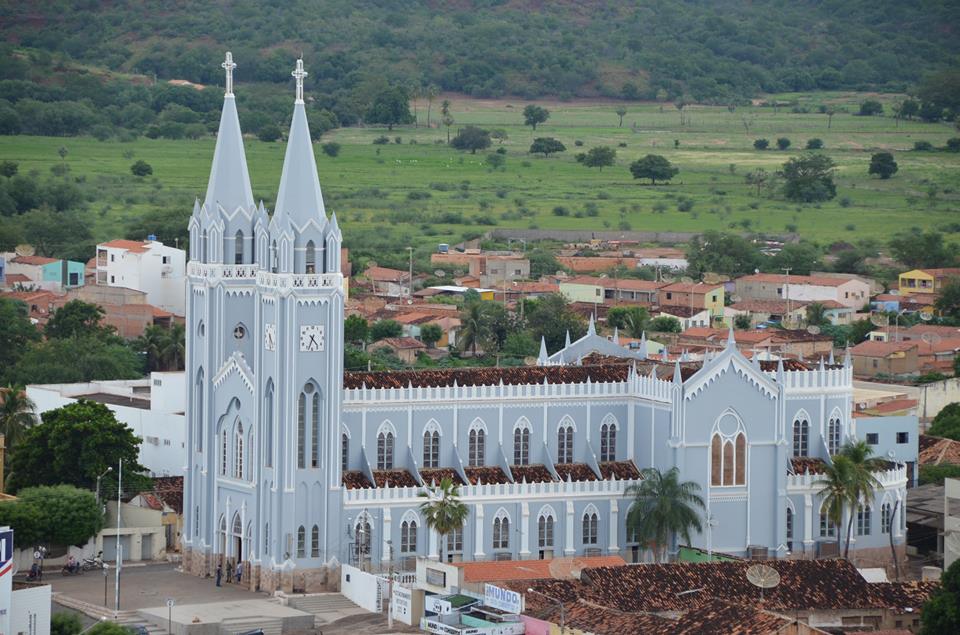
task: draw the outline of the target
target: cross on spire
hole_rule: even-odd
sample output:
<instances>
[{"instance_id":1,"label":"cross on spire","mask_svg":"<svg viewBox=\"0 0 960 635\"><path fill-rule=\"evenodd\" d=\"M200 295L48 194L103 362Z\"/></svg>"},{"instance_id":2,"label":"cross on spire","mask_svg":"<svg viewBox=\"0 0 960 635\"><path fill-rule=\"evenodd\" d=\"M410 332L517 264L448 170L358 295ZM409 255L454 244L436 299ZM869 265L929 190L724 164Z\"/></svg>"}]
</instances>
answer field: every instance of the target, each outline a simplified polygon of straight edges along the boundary
<instances>
[{"instance_id":1,"label":"cross on spire","mask_svg":"<svg viewBox=\"0 0 960 635\"><path fill-rule=\"evenodd\" d=\"M296 69L292 72L292 76L296 79L296 103L303 103L304 99L303 94L303 80L308 74L303 68L303 62L302 57L297 60Z\"/></svg>"},{"instance_id":2,"label":"cross on spire","mask_svg":"<svg viewBox=\"0 0 960 635\"><path fill-rule=\"evenodd\" d=\"M232 54L229 50L226 54L225 60L221 65L225 70L226 74L225 91L225 96L233 96L233 69L237 66L233 61Z\"/></svg>"}]
</instances>

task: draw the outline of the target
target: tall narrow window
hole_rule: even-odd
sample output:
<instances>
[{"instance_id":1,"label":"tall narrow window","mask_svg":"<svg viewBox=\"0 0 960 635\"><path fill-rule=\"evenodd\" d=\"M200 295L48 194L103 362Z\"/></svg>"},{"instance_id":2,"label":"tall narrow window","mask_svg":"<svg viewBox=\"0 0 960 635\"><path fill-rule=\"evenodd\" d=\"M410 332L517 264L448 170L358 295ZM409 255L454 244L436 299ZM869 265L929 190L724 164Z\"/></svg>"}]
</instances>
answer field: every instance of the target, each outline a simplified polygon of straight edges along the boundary
<instances>
[{"instance_id":1,"label":"tall narrow window","mask_svg":"<svg viewBox=\"0 0 960 635\"><path fill-rule=\"evenodd\" d=\"M715 433L711 442L711 486L734 486L745 485L746 459L747 452L745 435L741 432L733 439L723 439L719 433Z\"/></svg>"},{"instance_id":2,"label":"tall narrow window","mask_svg":"<svg viewBox=\"0 0 960 635\"><path fill-rule=\"evenodd\" d=\"M601 425L601 437L600 441L601 449L601 462L608 462L616 460L616 424L612 423Z\"/></svg>"},{"instance_id":3,"label":"tall narrow window","mask_svg":"<svg viewBox=\"0 0 960 635\"><path fill-rule=\"evenodd\" d=\"M830 517L826 510L822 510L819 517L820 533L820 537L827 537L831 538L836 537L836 525Z\"/></svg>"},{"instance_id":4,"label":"tall narrow window","mask_svg":"<svg viewBox=\"0 0 960 635\"><path fill-rule=\"evenodd\" d=\"M473 429L469 431L468 463L470 467L478 467L483 465L485 460L485 433L483 429Z\"/></svg>"},{"instance_id":5,"label":"tall narrow window","mask_svg":"<svg viewBox=\"0 0 960 635\"><path fill-rule=\"evenodd\" d=\"M202 368L198 374L196 388L196 397L195 401L196 405L194 423L196 430L196 447L198 452L203 452L203 440L205 423L204 402L204 374Z\"/></svg>"},{"instance_id":6,"label":"tall narrow window","mask_svg":"<svg viewBox=\"0 0 960 635\"><path fill-rule=\"evenodd\" d=\"M711 485L716 486L722 485L722 449L720 435L714 435L711 442Z\"/></svg>"},{"instance_id":7,"label":"tall narrow window","mask_svg":"<svg viewBox=\"0 0 960 635\"><path fill-rule=\"evenodd\" d=\"M200 258L201 262L207 262L208 256L208 252L207 248L208 244L208 235L206 230L201 231L200 244Z\"/></svg>"},{"instance_id":8,"label":"tall narrow window","mask_svg":"<svg viewBox=\"0 0 960 635\"><path fill-rule=\"evenodd\" d=\"M315 468L319 467L320 453L319 447L320 437L320 398L319 391L314 391L312 398L311 421L311 466Z\"/></svg>"},{"instance_id":9,"label":"tall narrow window","mask_svg":"<svg viewBox=\"0 0 960 635\"><path fill-rule=\"evenodd\" d=\"M316 274L316 249L312 240L306 244L305 259L305 273L310 274Z\"/></svg>"},{"instance_id":10,"label":"tall narrow window","mask_svg":"<svg viewBox=\"0 0 960 635\"><path fill-rule=\"evenodd\" d=\"M732 485L734 481L734 467L735 463L734 454L734 444L729 440L723 442L723 485Z\"/></svg>"},{"instance_id":11,"label":"tall narrow window","mask_svg":"<svg viewBox=\"0 0 960 635\"><path fill-rule=\"evenodd\" d=\"M319 557L319 529L317 525L313 525L311 532L311 557L315 558Z\"/></svg>"},{"instance_id":12,"label":"tall narrow window","mask_svg":"<svg viewBox=\"0 0 960 635\"><path fill-rule=\"evenodd\" d=\"M538 545L540 549L551 549L554 545L554 519L552 515L541 515L538 520Z\"/></svg>"},{"instance_id":13,"label":"tall narrow window","mask_svg":"<svg viewBox=\"0 0 960 635\"><path fill-rule=\"evenodd\" d=\"M265 523L264 528L264 544L263 548L264 550L264 554L268 554L270 547L270 527L269 523Z\"/></svg>"},{"instance_id":14,"label":"tall narrow window","mask_svg":"<svg viewBox=\"0 0 960 635\"><path fill-rule=\"evenodd\" d=\"M583 543L586 545L596 545L598 541L598 515L592 512L584 513L582 520L582 525Z\"/></svg>"},{"instance_id":15,"label":"tall narrow window","mask_svg":"<svg viewBox=\"0 0 960 635\"><path fill-rule=\"evenodd\" d=\"M243 428L242 424L238 421L236 427L236 437L234 463L234 477L238 479L243 479L243 455L244 449Z\"/></svg>"},{"instance_id":16,"label":"tall narrow window","mask_svg":"<svg viewBox=\"0 0 960 635\"><path fill-rule=\"evenodd\" d=\"M381 470L392 469L394 460L394 436L392 432L388 431L382 431L378 436L377 459L377 469Z\"/></svg>"},{"instance_id":17,"label":"tall narrow window","mask_svg":"<svg viewBox=\"0 0 960 635\"><path fill-rule=\"evenodd\" d=\"M529 465L529 441L530 433L529 429L524 426L515 429L514 434L514 465Z\"/></svg>"},{"instance_id":18,"label":"tall narrow window","mask_svg":"<svg viewBox=\"0 0 960 635\"><path fill-rule=\"evenodd\" d=\"M200 520L200 507L196 505L195 509L194 524L194 535L195 537L199 536Z\"/></svg>"},{"instance_id":19,"label":"tall narrow window","mask_svg":"<svg viewBox=\"0 0 960 635\"><path fill-rule=\"evenodd\" d=\"M453 554L462 554L463 550L463 527L457 527L448 532L446 537L447 545L447 554L448 558Z\"/></svg>"},{"instance_id":20,"label":"tall narrow window","mask_svg":"<svg viewBox=\"0 0 960 635\"><path fill-rule=\"evenodd\" d=\"M274 392L272 383L268 385L264 403L264 437L263 442L265 455L264 459L266 467L272 467L273 463L273 437L274 433L273 418L273 410Z\"/></svg>"},{"instance_id":21,"label":"tall narrow window","mask_svg":"<svg viewBox=\"0 0 960 635\"><path fill-rule=\"evenodd\" d=\"M563 425L558 430L558 463L573 463L573 427L568 425Z\"/></svg>"},{"instance_id":22,"label":"tall narrow window","mask_svg":"<svg viewBox=\"0 0 960 635\"><path fill-rule=\"evenodd\" d=\"M794 527L794 513L792 508L787 507L786 512L786 530L787 548L789 551L793 551Z\"/></svg>"},{"instance_id":23,"label":"tall narrow window","mask_svg":"<svg viewBox=\"0 0 960 635\"><path fill-rule=\"evenodd\" d=\"M365 516L357 525L355 529L355 539L356 553L359 560L370 554L370 547L372 543L372 533L371 524Z\"/></svg>"},{"instance_id":24,"label":"tall narrow window","mask_svg":"<svg viewBox=\"0 0 960 635\"><path fill-rule=\"evenodd\" d=\"M509 519L506 517L498 517L494 519L493 528L493 549L509 549Z\"/></svg>"},{"instance_id":25,"label":"tall narrow window","mask_svg":"<svg viewBox=\"0 0 960 635\"><path fill-rule=\"evenodd\" d=\"M221 433L221 467L220 471L221 475L226 476L227 472L228 454L228 434L225 426Z\"/></svg>"},{"instance_id":26,"label":"tall narrow window","mask_svg":"<svg viewBox=\"0 0 960 635\"><path fill-rule=\"evenodd\" d=\"M440 435L438 431L433 431L426 431L423 436L423 466L426 468L439 468Z\"/></svg>"},{"instance_id":27,"label":"tall narrow window","mask_svg":"<svg viewBox=\"0 0 960 635\"><path fill-rule=\"evenodd\" d=\"M299 397L297 419L297 468L305 468L306 462L306 397L305 393L301 392Z\"/></svg>"},{"instance_id":28,"label":"tall narrow window","mask_svg":"<svg viewBox=\"0 0 960 635\"><path fill-rule=\"evenodd\" d=\"M275 239L272 243L270 251L270 269L272 273L278 273L279 265L278 266L279 259L279 255Z\"/></svg>"},{"instance_id":29,"label":"tall narrow window","mask_svg":"<svg viewBox=\"0 0 960 635\"><path fill-rule=\"evenodd\" d=\"M808 456L809 422L805 419L798 419L793 421L793 456L798 457L804 457Z\"/></svg>"},{"instance_id":30,"label":"tall narrow window","mask_svg":"<svg viewBox=\"0 0 960 635\"><path fill-rule=\"evenodd\" d=\"M745 485L746 451L745 435L741 433L737 435L735 443L735 454L736 458L735 469L735 476L734 485Z\"/></svg>"},{"instance_id":31,"label":"tall narrow window","mask_svg":"<svg viewBox=\"0 0 960 635\"><path fill-rule=\"evenodd\" d=\"M416 552L417 546L417 523L413 520L404 521L401 526L401 553L407 554Z\"/></svg>"},{"instance_id":32,"label":"tall narrow window","mask_svg":"<svg viewBox=\"0 0 960 635\"><path fill-rule=\"evenodd\" d=\"M891 503L883 503L881 507L881 530L883 534L889 534L891 530L893 518Z\"/></svg>"},{"instance_id":33,"label":"tall narrow window","mask_svg":"<svg viewBox=\"0 0 960 635\"><path fill-rule=\"evenodd\" d=\"M872 508L868 505L862 505L858 507L857 518L857 535L862 536L871 535L872 515Z\"/></svg>"},{"instance_id":34,"label":"tall narrow window","mask_svg":"<svg viewBox=\"0 0 960 635\"><path fill-rule=\"evenodd\" d=\"M297 532L297 540L296 555L298 558L302 558L306 557L306 532L304 526L299 526Z\"/></svg>"},{"instance_id":35,"label":"tall narrow window","mask_svg":"<svg viewBox=\"0 0 960 635\"><path fill-rule=\"evenodd\" d=\"M235 236L234 242L235 254L235 264L244 264L244 235L242 231L238 230Z\"/></svg>"},{"instance_id":36,"label":"tall narrow window","mask_svg":"<svg viewBox=\"0 0 960 635\"><path fill-rule=\"evenodd\" d=\"M828 450L830 455L834 455L840 450L841 432L841 426L840 419L835 417L829 418L828 427Z\"/></svg>"},{"instance_id":37,"label":"tall narrow window","mask_svg":"<svg viewBox=\"0 0 960 635\"><path fill-rule=\"evenodd\" d=\"M349 453L349 437L345 434L341 434L341 471L348 471Z\"/></svg>"}]
</instances>

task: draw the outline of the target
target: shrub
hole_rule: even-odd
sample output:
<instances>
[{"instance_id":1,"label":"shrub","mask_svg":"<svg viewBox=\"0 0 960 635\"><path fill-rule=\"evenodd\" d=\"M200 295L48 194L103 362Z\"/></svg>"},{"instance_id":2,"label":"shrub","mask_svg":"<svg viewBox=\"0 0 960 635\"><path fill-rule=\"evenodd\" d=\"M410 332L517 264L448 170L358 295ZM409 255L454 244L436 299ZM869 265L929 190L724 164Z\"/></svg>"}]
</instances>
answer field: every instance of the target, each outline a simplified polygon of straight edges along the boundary
<instances>
[{"instance_id":1,"label":"shrub","mask_svg":"<svg viewBox=\"0 0 960 635\"><path fill-rule=\"evenodd\" d=\"M678 211L683 212L688 212L693 209L694 204L694 200L689 198L684 198L678 201L677 206Z\"/></svg>"},{"instance_id":2,"label":"shrub","mask_svg":"<svg viewBox=\"0 0 960 635\"><path fill-rule=\"evenodd\" d=\"M153 172L151 165L142 160L139 160L130 166L131 173L139 177L144 177L152 174Z\"/></svg>"},{"instance_id":3,"label":"shrub","mask_svg":"<svg viewBox=\"0 0 960 635\"><path fill-rule=\"evenodd\" d=\"M398 144L402 144L402 138L399 136L398 136L394 138L394 143L400 145Z\"/></svg>"},{"instance_id":4,"label":"shrub","mask_svg":"<svg viewBox=\"0 0 960 635\"><path fill-rule=\"evenodd\" d=\"M424 191L419 191L415 190L407 193L407 200L423 200L431 198L431 193Z\"/></svg>"},{"instance_id":5,"label":"shrub","mask_svg":"<svg viewBox=\"0 0 960 635\"><path fill-rule=\"evenodd\" d=\"M328 142L321 145L322 150L327 156L334 157L338 156L341 149L341 144L334 142Z\"/></svg>"},{"instance_id":6,"label":"shrub","mask_svg":"<svg viewBox=\"0 0 960 635\"><path fill-rule=\"evenodd\" d=\"M259 140L265 142L273 142L279 139L282 133L279 127L276 124L270 123L261 127L258 133Z\"/></svg>"},{"instance_id":7,"label":"shrub","mask_svg":"<svg viewBox=\"0 0 960 635\"><path fill-rule=\"evenodd\" d=\"M913 148L914 151L928 152L934 150L933 144L928 141L915 141Z\"/></svg>"},{"instance_id":8,"label":"shrub","mask_svg":"<svg viewBox=\"0 0 960 635\"><path fill-rule=\"evenodd\" d=\"M562 206L555 206L551 212L556 216L562 217L569 216L569 210Z\"/></svg>"},{"instance_id":9,"label":"shrub","mask_svg":"<svg viewBox=\"0 0 960 635\"><path fill-rule=\"evenodd\" d=\"M580 147L584 145L584 144L582 140L575 140L574 144L576 147Z\"/></svg>"},{"instance_id":10,"label":"shrub","mask_svg":"<svg viewBox=\"0 0 960 635\"><path fill-rule=\"evenodd\" d=\"M844 208L847 208L851 206L852 202L850 198L848 197L842 197L839 201L840 206Z\"/></svg>"},{"instance_id":11,"label":"shrub","mask_svg":"<svg viewBox=\"0 0 960 635\"><path fill-rule=\"evenodd\" d=\"M618 145L618 147L625 148L627 147L627 143L625 142L619 142Z\"/></svg>"},{"instance_id":12,"label":"shrub","mask_svg":"<svg viewBox=\"0 0 960 635\"><path fill-rule=\"evenodd\" d=\"M790 147L791 143L790 139L785 137L781 137L777 139L777 145L778 149L782 150L786 150Z\"/></svg>"},{"instance_id":13,"label":"shrub","mask_svg":"<svg viewBox=\"0 0 960 635\"><path fill-rule=\"evenodd\" d=\"M949 152L960 152L960 138L950 138L946 143L945 149Z\"/></svg>"},{"instance_id":14,"label":"shrub","mask_svg":"<svg viewBox=\"0 0 960 635\"><path fill-rule=\"evenodd\" d=\"M813 138L808 140L806 145L806 149L810 150L814 150L823 149L824 145L823 141L819 138Z\"/></svg>"},{"instance_id":15,"label":"shrub","mask_svg":"<svg viewBox=\"0 0 960 635\"><path fill-rule=\"evenodd\" d=\"M868 116L879 115L883 113L883 106L880 102L873 100L868 100L861 103L859 111L859 116Z\"/></svg>"},{"instance_id":16,"label":"shrub","mask_svg":"<svg viewBox=\"0 0 960 635\"><path fill-rule=\"evenodd\" d=\"M753 143L753 147L757 150L766 150L769 146L769 140L763 138L759 138L761 139L756 139Z\"/></svg>"},{"instance_id":17,"label":"shrub","mask_svg":"<svg viewBox=\"0 0 960 635\"><path fill-rule=\"evenodd\" d=\"M374 139L372 143L375 145L385 145L390 143L390 141L388 137L382 135Z\"/></svg>"}]
</instances>

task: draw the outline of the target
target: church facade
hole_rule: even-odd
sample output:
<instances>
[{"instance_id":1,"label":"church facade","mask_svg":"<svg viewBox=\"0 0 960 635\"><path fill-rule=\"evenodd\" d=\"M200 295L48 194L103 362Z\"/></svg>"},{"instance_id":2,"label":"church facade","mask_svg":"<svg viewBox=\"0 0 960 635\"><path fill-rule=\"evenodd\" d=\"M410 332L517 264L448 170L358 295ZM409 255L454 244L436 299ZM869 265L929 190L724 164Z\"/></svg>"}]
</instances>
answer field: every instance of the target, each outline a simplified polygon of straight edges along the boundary
<instances>
[{"instance_id":1,"label":"church facade","mask_svg":"<svg viewBox=\"0 0 960 635\"><path fill-rule=\"evenodd\" d=\"M228 53L226 94L206 196L196 202L190 222L187 334L188 428L183 540L184 568L197 574L209 574L218 563L244 561L251 587L311 591L337 588L341 561L372 569L412 569L416 556L455 561L619 554L631 562L651 557L628 530L629 488L641 482L643 468L679 469L681 479L697 482L706 506L703 532L693 534L693 546L744 556L811 558L833 553L848 524L835 528L822 507L818 474L846 440L855 438L850 363L761 362L744 357L730 339L725 349L698 363L648 358L644 349L632 353L590 329L586 336L532 367L356 373L343 373L344 294L340 258L341 233L335 215L325 211L304 104L302 60L293 72L297 86L280 185L272 216L253 199L233 89L233 62ZM851 556L860 565L890 560L890 535L901 554L905 539L906 467L892 463L878 473L879 492L853 515ZM419 509L424 489L447 475L457 481L471 513L463 529L442 538L428 528Z\"/></svg>"}]
</instances>

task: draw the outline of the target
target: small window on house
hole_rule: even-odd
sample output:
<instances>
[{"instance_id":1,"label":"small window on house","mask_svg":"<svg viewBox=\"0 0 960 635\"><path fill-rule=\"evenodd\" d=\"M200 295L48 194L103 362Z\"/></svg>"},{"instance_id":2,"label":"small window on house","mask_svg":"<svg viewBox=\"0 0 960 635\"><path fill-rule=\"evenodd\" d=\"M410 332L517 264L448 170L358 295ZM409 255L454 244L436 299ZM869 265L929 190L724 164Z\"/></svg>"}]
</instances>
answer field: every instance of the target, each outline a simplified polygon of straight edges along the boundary
<instances>
[{"instance_id":1,"label":"small window on house","mask_svg":"<svg viewBox=\"0 0 960 635\"><path fill-rule=\"evenodd\" d=\"M897 444L905 444L909 442L909 432L898 432L896 436L896 440Z\"/></svg>"},{"instance_id":2,"label":"small window on house","mask_svg":"<svg viewBox=\"0 0 960 635\"><path fill-rule=\"evenodd\" d=\"M110 261L113 262L115 261L115 254L111 254L110 257Z\"/></svg>"},{"instance_id":3,"label":"small window on house","mask_svg":"<svg viewBox=\"0 0 960 635\"><path fill-rule=\"evenodd\" d=\"M879 442L878 436L879 437L878 433L866 433L866 443L869 445L877 445Z\"/></svg>"},{"instance_id":4,"label":"small window on house","mask_svg":"<svg viewBox=\"0 0 960 635\"><path fill-rule=\"evenodd\" d=\"M162 256L162 264L169 264L169 256Z\"/></svg>"},{"instance_id":5,"label":"small window on house","mask_svg":"<svg viewBox=\"0 0 960 635\"><path fill-rule=\"evenodd\" d=\"M668 300L672 299L672 294L671 292L667 292L666 295L666 297Z\"/></svg>"},{"instance_id":6,"label":"small window on house","mask_svg":"<svg viewBox=\"0 0 960 635\"><path fill-rule=\"evenodd\" d=\"M875 359L873 359L872 362L872 367L876 369L877 368L879 368L879 360Z\"/></svg>"},{"instance_id":7,"label":"small window on house","mask_svg":"<svg viewBox=\"0 0 960 635\"><path fill-rule=\"evenodd\" d=\"M111 275L110 278L110 282L111 284L115 283L115 276Z\"/></svg>"},{"instance_id":8,"label":"small window on house","mask_svg":"<svg viewBox=\"0 0 960 635\"><path fill-rule=\"evenodd\" d=\"M596 296L600 296L602 292L602 290L598 288L599 289L595 289L595 294Z\"/></svg>"}]
</instances>

